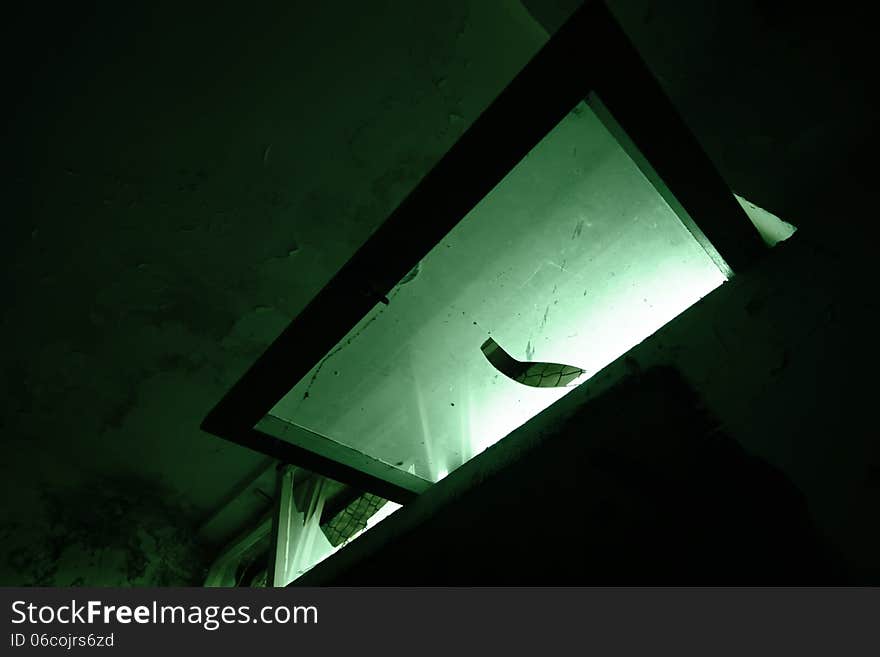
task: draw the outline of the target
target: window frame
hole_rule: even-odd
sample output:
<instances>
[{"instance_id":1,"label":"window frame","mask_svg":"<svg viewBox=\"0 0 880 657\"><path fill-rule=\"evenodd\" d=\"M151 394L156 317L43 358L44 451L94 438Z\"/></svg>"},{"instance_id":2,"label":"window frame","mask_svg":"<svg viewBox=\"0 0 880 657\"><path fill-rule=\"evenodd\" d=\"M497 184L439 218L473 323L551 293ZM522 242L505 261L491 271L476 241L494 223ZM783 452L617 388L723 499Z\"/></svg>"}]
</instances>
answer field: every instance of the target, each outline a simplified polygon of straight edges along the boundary
<instances>
[{"instance_id":1,"label":"window frame","mask_svg":"<svg viewBox=\"0 0 880 657\"><path fill-rule=\"evenodd\" d=\"M270 410L300 380L378 303L387 303L386 294L581 101L585 100L727 277L752 265L766 249L735 197L602 2L586 0L369 238L235 384L203 420L200 428L224 439L404 505L433 484L428 481L317 434L269 415Z\"/></svg>"}]
</instances>

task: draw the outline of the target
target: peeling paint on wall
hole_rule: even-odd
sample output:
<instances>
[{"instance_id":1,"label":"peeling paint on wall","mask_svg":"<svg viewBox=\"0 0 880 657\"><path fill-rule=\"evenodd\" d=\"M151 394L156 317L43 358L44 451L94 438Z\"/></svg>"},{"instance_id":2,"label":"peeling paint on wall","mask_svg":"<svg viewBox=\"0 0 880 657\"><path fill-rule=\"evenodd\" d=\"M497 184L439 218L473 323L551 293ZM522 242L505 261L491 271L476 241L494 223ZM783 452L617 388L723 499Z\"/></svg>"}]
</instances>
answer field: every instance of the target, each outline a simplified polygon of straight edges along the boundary
<instances>
[{"instance_id":1,"label":"peeling paint on wall","mask_svg":"<svg viewBox=\"0 0 880 657\"><path fill-rule=\"evenodd\" d=\"M20 523L6 524L2 529L6 568L20 575L20 584L38 586L180 586L201 584L207 565L205 552L196 542L194 529L187 520L192 512L175 502L175 496L152 481L133 478L106 478L91 481L75 487L45 487L41 491L44 512L37 527L27 527Z\"/></svg>"}]
</instances>

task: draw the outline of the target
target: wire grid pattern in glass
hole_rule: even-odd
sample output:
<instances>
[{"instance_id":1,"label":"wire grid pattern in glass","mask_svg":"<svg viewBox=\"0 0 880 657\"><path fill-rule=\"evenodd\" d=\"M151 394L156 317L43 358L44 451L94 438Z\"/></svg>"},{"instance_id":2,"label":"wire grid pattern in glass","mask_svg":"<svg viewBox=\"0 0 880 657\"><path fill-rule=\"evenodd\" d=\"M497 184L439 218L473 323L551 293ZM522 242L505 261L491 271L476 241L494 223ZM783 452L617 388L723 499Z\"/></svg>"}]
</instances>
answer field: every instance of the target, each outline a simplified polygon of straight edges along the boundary
<instances>
[{"instance_id":1,"label":"wire grid pattern in glass","mask_svg":"<svg viewBox=\"0 0 880 657\"><path fill-rule=\"evenodd\" d=\"M367 526L367 521L387 502L384 498L370 494L363 494L347 505L322 526L323 531L327 538L334 547L338 546L362 530Z\"/></svg>"}]
</instances>

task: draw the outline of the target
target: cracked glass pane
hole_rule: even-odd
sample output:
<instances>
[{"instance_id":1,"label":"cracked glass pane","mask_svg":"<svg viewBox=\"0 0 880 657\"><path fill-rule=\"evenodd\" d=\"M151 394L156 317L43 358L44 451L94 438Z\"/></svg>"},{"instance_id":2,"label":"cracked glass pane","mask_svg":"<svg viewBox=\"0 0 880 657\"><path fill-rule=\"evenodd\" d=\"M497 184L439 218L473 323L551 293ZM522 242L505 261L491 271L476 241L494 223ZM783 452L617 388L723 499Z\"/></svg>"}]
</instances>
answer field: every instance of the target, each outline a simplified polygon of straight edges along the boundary
<instances>
[{"instance_id":1,"label":"cracked glass pane","mask_svg":"<svg viewBox=\"0 0 880 657\"><path fill-rule=\"evenodd\" d=\"M273 408L270 415L305 428L430 481L438 480L539 413L725 281L721 271L586 103L579 103L389 294L390 305L379 304ZM500 354L493 362L483 349L490 337L501 353L523 366L511 377ZM564 366L565 377L546 378Z\"/></svg>"}]
</instances>

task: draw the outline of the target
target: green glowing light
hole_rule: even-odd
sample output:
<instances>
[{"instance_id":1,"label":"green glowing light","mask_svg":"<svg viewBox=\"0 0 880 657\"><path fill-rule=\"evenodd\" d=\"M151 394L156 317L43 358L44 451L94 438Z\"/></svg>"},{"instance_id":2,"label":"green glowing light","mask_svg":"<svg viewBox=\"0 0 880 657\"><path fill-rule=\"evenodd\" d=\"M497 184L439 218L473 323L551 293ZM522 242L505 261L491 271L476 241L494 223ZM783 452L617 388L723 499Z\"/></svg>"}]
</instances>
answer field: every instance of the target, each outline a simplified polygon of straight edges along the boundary
<instances>
[{"instance_id":1,"label":"green glowing light","mask_svg":"<svg viewBox=\"0 0 880 657\"><path fill-rule=\"evenodd\" d=\"M518 361L568 364L584 370L583 382L725 281L723 273L587 105L582 102L496 186L436 248L389 294L390 306L379 305L348 334L343 346L308 375L271 411L276 416L303 426L430 481L436 481L499 440L569 392L571 387L528 387L501 374L480 351L490 336Z\"/></svg>"},{"instance_id":2,"label":"green glowing light","mask_svg":"<svg viewBox=\"0 0 880 657\"><path fill-rule=\"evenodd\" d=\"M296 553L296 561L294 566L286 576L285 585L293 581L315 566L331 556L390 516L402 507L402 505L389 501L382 506L368 519L364 528L358 531L337 546L332 546L315 523L305 523L300 532L291 540L290 549Z\"/></svg>"}]
</instances>

